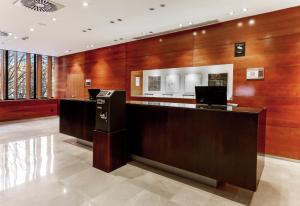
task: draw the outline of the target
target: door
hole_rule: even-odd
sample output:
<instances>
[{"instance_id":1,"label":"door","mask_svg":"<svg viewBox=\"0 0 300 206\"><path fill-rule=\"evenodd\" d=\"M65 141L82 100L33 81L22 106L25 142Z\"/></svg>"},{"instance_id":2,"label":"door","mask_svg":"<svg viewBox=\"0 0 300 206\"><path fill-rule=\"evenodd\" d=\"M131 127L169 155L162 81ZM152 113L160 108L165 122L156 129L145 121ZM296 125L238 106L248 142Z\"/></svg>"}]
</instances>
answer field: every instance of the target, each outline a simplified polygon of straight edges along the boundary
<instances>
[{"instance_id":1,"label":"door","mask_svg":"<svg viewBox=\"0 0 300 206\"><path fill-rule=\"evenodd\" d=\"M84 75L82 74L69 74L67 78L67 98L84 98Z\"/></svg>"}]
</instances>

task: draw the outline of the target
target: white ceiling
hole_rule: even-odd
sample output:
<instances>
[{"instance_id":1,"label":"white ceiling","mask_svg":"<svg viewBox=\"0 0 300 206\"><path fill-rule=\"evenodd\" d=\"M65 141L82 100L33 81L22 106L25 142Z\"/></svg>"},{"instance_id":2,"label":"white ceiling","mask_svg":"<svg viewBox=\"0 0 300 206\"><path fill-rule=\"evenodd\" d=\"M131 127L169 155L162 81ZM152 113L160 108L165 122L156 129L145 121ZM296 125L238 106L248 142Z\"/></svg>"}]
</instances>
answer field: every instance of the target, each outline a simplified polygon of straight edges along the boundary
<instances>
[{"instance_id":1,"label":"white ceiling","mask_svg":"<svg viewBox=\"0 0 300 206\"><path fill-rule=\"evenodd\" d=\"M65 6L65 8L54 13L39 13L26 8L13 5L14 0L1 0L0 5L0 31L4 31L14 33L9 37L0 37L0 48L12 50L29 52L47 55L59 56L91 49L86 46L93 44L95 49L96 48L132 41L132 37L141 36L144 31L148 35L149 31L158 32L178 28L179 24L187 25L191 20L194 24L210 20L217 19L224 21L300 5L300 0L86 0L89 4L87 8L83 6L84 0L53 0ZM123 19L123 21L111 25L110 20ZM81 29L91 28L94 30L84 33ZM25 36L29 36L29 40L24 41L19 38ZM113 40L123 38L124 40L116 42ZM51 20L54 16L58 20L54 22ZM248 8L247 12L242 11L243 8ZM43 23L48 26L40 26L39 23ZM228 15L232 10L235 15ZM166 4L164 8L160 7L161 4ZM34 28L34 32L30 32L30 28ZM149 8L156 8L150 12ZM14 40L14 36L20 37ZM66 54L66 50L72 51Z\"/></svg>"}]
</instances>

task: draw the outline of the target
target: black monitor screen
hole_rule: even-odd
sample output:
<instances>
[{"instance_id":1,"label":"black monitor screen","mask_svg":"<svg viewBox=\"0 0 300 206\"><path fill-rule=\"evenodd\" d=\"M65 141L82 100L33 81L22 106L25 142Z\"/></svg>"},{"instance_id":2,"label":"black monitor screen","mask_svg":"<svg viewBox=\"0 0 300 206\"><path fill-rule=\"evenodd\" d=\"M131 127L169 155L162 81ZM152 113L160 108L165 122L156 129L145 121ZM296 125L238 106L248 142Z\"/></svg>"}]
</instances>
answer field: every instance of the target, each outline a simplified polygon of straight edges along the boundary
<instances>
[{"instance_id":1,"label":"black monitor screen","mask_svg":"<svg viewBox=\"0 0 300 206\"><path fill-rule=\"evenodd\" d=\"M89 89L88 92L89 92L90 100L96 100L97 95L100 93L100 89Z\"/></svg>"},{"instance_id":2,"label":"black monitor screen","mask_svg":"<svg viewBox=\"0 0 300 206\"><path fill-rule=\"evenodd\" d=\"M196 100L197 104L219 105L227 105L227 87L221 86L196 86L195 91L196 89Z\"/></svg>"}]
</instances>

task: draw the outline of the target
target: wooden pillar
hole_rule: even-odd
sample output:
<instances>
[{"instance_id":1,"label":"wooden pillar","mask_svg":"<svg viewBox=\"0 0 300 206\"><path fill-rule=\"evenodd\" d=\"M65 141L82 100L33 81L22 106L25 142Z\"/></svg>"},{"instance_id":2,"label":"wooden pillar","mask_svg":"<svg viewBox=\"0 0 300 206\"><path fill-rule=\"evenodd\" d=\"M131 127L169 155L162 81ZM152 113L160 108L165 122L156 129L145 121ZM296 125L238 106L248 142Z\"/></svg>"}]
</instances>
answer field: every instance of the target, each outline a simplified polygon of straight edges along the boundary
<instances>
[{"instance_id":1,"label":"wooden pillar","mask_svg":"<svg viewBox=\"0 0 300 206\"><path fill-rule=\"evenodd\" d=\"M2 50L0 50L0 61L1 59L0 64L0 99L2 100L4 97L4 80L5 76L4 69L4 61L5 63L4 59L5 61L4 51Z\"/></svg>"},{"instance_id":2,"label":"wooden pillar","mask_svg":"<svg viewBox=\"0 0 300 206\"><path fill-rule=\"evenodd\" d=\"M48 56L48 63L47 74L48 72L47 79L47 94L48 98L49 98L53 97L52 90L52 64L53 66L54 62L52 62L52 57L50 56Z\"/></svg>"},{"instance_id":3,"label":"wooden pillar","mask_svg":"<svg viewBox=\"0 0 300 206\"><path fill-rule=\"evenodd\" d=\"M26 56L26 99L30 99L30 95L31 83L31 58L30 53L27 53Z\"/></svg>"},{"instance_id":4,"label":"wooden pillar","mask_svg":"<svg viewBox=\"0 0 300 206\"><path fill-rule=\"evenodd\" d=\"M37 55L37 88L36 92L37 90L36 96L39 100L40 99L42 94L42 57L41 55Z\"/></svg>"}]
</instances>

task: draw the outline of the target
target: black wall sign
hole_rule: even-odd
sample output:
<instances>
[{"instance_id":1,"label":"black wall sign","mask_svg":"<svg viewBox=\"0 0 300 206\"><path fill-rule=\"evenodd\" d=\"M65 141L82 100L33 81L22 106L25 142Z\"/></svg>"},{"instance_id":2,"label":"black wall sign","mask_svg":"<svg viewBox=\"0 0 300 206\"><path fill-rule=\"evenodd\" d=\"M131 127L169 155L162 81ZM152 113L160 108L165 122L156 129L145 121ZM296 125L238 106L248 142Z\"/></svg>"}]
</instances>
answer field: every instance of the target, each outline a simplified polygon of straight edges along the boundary
<instances>
[{"instance_id":1,"label":"black wall sign","mask_svg":"<svg viewBox=\"0 0 300 206\"><path fill-rule=\"evenodd\" d=\"M246 50L246 44L245 42L241 42L239 43L235 43L235 57L240 57L245 56Z\"/></svg>"}]
</instances>

